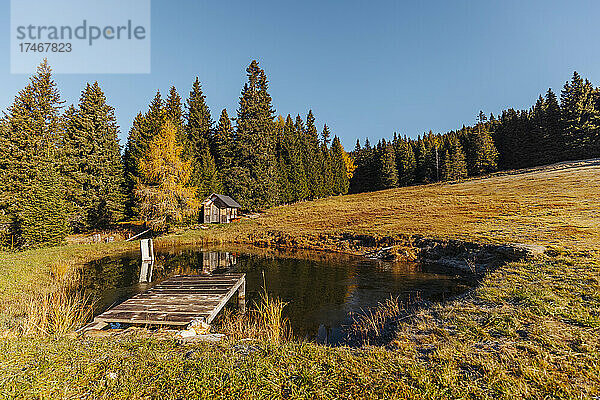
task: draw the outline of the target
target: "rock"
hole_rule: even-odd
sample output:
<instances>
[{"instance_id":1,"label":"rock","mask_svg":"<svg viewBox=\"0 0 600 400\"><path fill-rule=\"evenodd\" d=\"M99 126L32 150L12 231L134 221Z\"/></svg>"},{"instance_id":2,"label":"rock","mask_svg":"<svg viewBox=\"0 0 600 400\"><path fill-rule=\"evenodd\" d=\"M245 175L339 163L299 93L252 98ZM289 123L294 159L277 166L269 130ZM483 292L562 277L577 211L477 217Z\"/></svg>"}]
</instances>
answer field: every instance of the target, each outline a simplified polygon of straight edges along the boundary
<instances>
[{"instance_id":1,"label":"rock","mask_svg":"<svg viewBox=\"0 0 600 400\"><path fill-rule=\"evenodd\" d=\"M260 348L256 346L248 345L236 345L232 347L236 353L243 356L247 356L251 354L260 350Z\"/></svg>"},{"instance_id":2,"label":"rock","mask_svg":"<svg viewBox=\"0 0 600 400\"><path fill-rule=\"evenodd\" d=\"M203 335L209 335L210 330L211 326L204 321L204 319L195 319L189 324L185 330L181 330L175 335L180 338L188 338Z\"/></svg>"},{"instance_id":3,"label":"rock","mask_svg":"<svg viewBox=\"0 0 600 400\"><path fill-rule=\"evenodd\" d=\"M187 330L182 330L177 333L176 336L179 338L183 338L183 339L196 336L197 335L195 330L193 329L185 329Z\"/></svg>"},{"instance_id":4,"label":"rock","mask_svg":"<svg viewBox=\"0 0 600 400\"><path fill-rule=\"evenodd\" d=\"M218 342L222 340L227 336L223 334L214 333L210 334L205 334L183 337L180 338L186 343L202 341L200 342L210 342L214 343ZM181 331L184 332L188 332L186 331Z\"/></svg>"},{"instance_id":5,"label":"rock","mask_svg":"<svg viewBox=\"0 0 600 400\"><path fill-rule=\"evenodd\" d=\"M202 319L195 319L197 320L193 320L188 326L188 329L193 329L198 335L207 334L211 331L210 330L211 326Z\"/></svg>"}]
</instances>

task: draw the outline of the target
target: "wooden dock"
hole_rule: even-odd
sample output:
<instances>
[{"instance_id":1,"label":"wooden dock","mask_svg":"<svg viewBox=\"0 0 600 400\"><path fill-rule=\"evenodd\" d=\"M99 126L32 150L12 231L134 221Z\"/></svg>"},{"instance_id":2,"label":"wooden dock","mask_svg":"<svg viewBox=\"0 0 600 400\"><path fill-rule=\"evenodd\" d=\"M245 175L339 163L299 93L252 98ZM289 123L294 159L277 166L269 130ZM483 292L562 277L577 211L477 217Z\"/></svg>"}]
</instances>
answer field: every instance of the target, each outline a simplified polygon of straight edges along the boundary
<instances>
[{"instance_id":1,"label":"wooden dock","mask_svg":"<svg viewBox=\"0 0 600 400\"><path fill-rule=\"evenodd\" d=\"M140 293L95 317L94 323L119 323L153 325L161 325L184 326L196 319L203 318L205 322L210 324L236 292L238 293L238 303L241 309L245 312L245 274L232 273L213 275L179 275L168 279L144 292Z\"/></svg>"}]
</instances>

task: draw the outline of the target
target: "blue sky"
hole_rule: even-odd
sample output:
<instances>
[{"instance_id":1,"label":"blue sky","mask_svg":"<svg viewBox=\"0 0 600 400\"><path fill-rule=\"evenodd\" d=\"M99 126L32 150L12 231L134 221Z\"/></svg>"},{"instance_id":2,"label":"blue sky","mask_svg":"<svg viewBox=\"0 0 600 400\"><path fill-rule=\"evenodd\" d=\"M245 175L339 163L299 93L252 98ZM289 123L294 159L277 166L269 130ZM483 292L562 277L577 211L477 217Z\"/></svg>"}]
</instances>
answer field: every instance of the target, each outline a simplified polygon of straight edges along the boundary
<instances>
[{"instance_id":1,"label":"blue sky","mask_svg":"<svg viewBox=\"0 0 600 400\"><path fill-rule=\"evenodd\" d=\"M247 65L256 58L267 72L275 108L280 115L304 113L312 107L320 127L326 122L347 148L352 148L357 138L369 137L372 141L392 135L394 131L413 137L426 131L444 132L473 122L479 110L496 113L506 107L527 108L550 86L557 93L575 69L597 85L600 81L599 23L600 1L311 1L176 1L152 0L151 51L151 75L80 74L55 76L66 104L76 102L86 82L98 80L116 111L123 145L134 115L144 110L158 88L165 94L173 84L185 98L195 77L200 77L214 120L224 107L234 116ZM6 55L0 66L0 108L4 111L28 80L28 75L10 75L9 54L9 0L2 0L0 23L5 33L0 39L0 53Z\"/></svg>"}]
</instances>

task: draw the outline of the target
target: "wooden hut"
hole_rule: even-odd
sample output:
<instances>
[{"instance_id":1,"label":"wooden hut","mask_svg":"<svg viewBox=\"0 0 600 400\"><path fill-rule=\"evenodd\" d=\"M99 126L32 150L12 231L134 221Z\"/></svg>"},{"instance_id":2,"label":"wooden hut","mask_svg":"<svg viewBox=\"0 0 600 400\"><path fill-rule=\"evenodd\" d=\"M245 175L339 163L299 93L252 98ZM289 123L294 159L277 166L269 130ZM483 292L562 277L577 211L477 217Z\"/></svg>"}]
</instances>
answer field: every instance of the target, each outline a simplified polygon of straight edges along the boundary
<instances>
[{"instance_id":1,"label":"wooden hut","mask_svg":"<svg viewBox=\"0 0 600 400\"><path fill-rule=\"evenodd\" d=\"M238 216L238 209L242 207L234 200L228 196L214 193L202 202L203 209L203 223L229 223Z\"/></svg>"}]
</instances>

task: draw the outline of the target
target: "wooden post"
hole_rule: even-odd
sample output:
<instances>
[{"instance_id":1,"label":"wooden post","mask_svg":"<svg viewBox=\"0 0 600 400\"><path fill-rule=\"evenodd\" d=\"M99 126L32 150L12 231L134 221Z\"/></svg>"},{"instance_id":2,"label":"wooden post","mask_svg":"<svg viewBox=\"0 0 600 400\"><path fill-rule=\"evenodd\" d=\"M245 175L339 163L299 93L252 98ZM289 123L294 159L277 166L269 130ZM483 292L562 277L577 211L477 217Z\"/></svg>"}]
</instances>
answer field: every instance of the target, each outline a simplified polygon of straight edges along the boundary
<instances>
[{"instance_id":1,"label":"wooden post","mask_svg":"<svg viewBox=\"0 0 600 400\"><path fill-rule=\"evenodd\" d=\"M246 286L245 275L242 279L242 283L239 288L238 291L238 307L241 313L245 313L246 311L246 303L245 298Z\"/></svg>"},{"instance_id":2,"label":"wooden post","mask_svg":"<svg viewBox=\"0 0 600 400\"><path fill-rule=\"evenodd\" d=\"M154 260L153 241L152 239L142 239L140 242L141 253L142 257L142 261L151 262L155 261Z\"/></svg>"}]
</instances>

